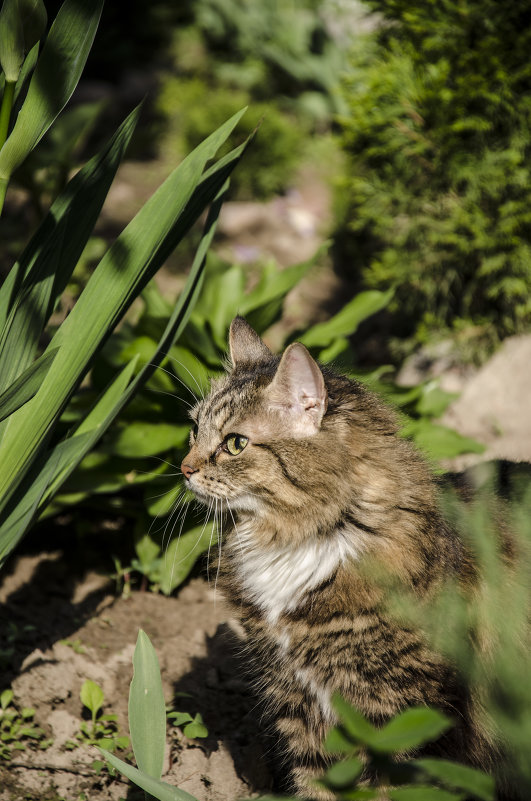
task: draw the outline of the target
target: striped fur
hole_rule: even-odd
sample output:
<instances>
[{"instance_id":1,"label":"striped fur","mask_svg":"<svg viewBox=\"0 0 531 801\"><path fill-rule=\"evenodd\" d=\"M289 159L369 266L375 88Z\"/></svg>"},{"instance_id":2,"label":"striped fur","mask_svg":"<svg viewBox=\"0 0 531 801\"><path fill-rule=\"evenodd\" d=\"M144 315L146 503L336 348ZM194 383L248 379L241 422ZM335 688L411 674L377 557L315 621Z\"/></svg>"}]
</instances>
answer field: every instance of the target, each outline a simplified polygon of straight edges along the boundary
<instances>
[{"instance_id":1,"label":"striped fur","mask_svg":"<svg viewBox=\"0 0 531 801\"><path fill-rule=\"evenodd\" d=\"M182 465L189 486L205 503L215 498L227 513L228 527L221 551L220 585L245 626L249 668L277 740L295 791L309 794L309 778L321 769L326 760L322 748L323 736L334 719L330 703L332 692L339 691L375 723L381 723L407 705L430 703L450 712L457 722L455 730L440 745L441 753L481 765L489 760L489 744L474 724L470 704L451 669L427 648L419 634L385 614L385 593L390 583L402 585L423 601L450 575L465 585L472 583L475 571L463 546L439 516L434 482L422 460L410 444L398 437L395 416L360 384L316 365L302 346L291 346L281 359L272 355L246 322L237 317L231 329L232 372L212 385L211 393L192 410L197 433L191 435L191 448ZM229 454L224 443L230 433L247 437L247 446L238 455Z\"/></svg>"}]
</instances>

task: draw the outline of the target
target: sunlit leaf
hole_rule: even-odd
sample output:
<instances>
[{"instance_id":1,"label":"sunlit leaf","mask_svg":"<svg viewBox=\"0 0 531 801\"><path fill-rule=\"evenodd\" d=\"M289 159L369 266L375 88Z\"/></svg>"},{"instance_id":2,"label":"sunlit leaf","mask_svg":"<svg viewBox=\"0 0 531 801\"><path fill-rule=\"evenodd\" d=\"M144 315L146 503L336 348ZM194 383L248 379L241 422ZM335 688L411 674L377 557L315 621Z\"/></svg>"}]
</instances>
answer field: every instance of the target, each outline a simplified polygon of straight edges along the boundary
<instances>
[{"instance_id":1,"label":"sunlit leaf","mask_svg":"<svg viewBox=\"0 0 531 801\"><path fill-rule=\"evenodd\" d=\"M129 720L131 739L136 761L139 769L154 779L160 779L163 765L166 730L166 713L158 660L156 653L148 637L143 630L139 630L133 661L134 672L130 687L129 704Z\"/></svg>"},{"instance_id":2,"label":"sunlit leaf","mask_svg":"<svg viewBox=\"0 0 531 801\"><path fill-rule=\"evenodd\" d=\"M198 801L195 797L186 792L154 778L121 760L113 754L102 751L102 756L117 770L127 778L159 801Z\"/></svg>"},{"instance_id":3,"label":"sunlit leaf","mask_svg":"<svg viewBox=\"0 0 531 801\"><path fill-rule=\"evenodd\" d=\"M427 707L413 707L406 710L396 716L373 736L370 743L371 748L382 752L391 753L417 747L425 743L436 739L453 725L448 718L438 711Z\"/></svg>"}]
</instances>

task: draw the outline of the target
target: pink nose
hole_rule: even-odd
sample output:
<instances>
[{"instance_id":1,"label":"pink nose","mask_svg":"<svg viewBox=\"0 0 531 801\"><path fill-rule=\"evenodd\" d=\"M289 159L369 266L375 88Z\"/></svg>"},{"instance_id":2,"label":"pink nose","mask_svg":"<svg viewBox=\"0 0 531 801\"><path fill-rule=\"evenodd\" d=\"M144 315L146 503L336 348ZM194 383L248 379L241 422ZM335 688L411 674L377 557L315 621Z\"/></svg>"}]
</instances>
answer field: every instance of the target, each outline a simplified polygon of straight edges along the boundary
<instances>
[{"instance_id":1,"label":"pink nose","mask_svg":"<svg viewBox=\"0 0 531 801\"><path fill-rule=\"evenodd\" d=\"M198 471L189 465L188 465L183 462L181 465L181 470L186 479L189 479L192 474Z\"/></svg>"}]
</instances>

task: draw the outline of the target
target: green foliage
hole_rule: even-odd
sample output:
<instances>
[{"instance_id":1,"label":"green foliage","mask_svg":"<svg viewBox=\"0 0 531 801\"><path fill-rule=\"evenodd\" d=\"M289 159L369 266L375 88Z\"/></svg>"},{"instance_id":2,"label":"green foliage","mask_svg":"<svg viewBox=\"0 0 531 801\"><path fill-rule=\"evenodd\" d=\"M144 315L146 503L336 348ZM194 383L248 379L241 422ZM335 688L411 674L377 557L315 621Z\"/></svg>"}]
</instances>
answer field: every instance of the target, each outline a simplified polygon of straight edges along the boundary
<instances>
[{"instance_id":1,"label":"green foliage","mask_svg":"<svg viewBox=\"0 0 531 801\"><path fill-rule=\"evenodd\" d=\"M279 4L276 0L266 0L258 4L250 0L193 0L185 5L183 20L189 22L189 27L181 30L178 35L175 48L178 67L217 81L222 85L251 90L255 99L287 96L292 99L292 105L299 105L318 118L326 117L341 107L341 101L336 95L338 77L345 62L344 48L339 36L333 34L332 13L337 24L342 11L338 6L331 11L321 0L300 0L300 2Z\"/></svg>"},{"instance_id":2,"label":"green foliage","mask_svg":"<svg viewBox=\"0 0 531 801\"><path fill-rule=\"evenodd\" d=\"M2 562L58 489L109 426L114 417L152 373L166 351L175 343L186 323L201 284L204 263L230 173L245 148L244 144L214 162L214 157L233 130L243 112L230 119L185 158L106 251L70 314L53 333L47 329L49 320L88 241L138 118L138 108L124 121L108 144L69 181L16 262L0 291L0 419L0 553ZM20 86L21 106L5 141L0 141L0 208L11 173L24 161L54 121L75 88L95 33L101 8L99 0L81 4L66 0L50 29L39 58L34 47L23 63L17 85L33 71L25 97ZM212 205L185 288L157 338L150 360L135 371L138 359L133 356L107 377L108 381L75 424L58 434L57 425L63 410L88 371L98 351L143 288L210 202ZM1 115L11 118L18 87L10 95L5 81ZM49 342L44 354L36 359L42 340Z\"/></svg>"},{"instance_id":3,"label":"green foliage","mask_svg":"<svg viewBox=\"0 0 531 801\"><path fill-rule=\"evenodd\" d=\"M462 333L491 339L526 329L530 322L531 240L530 236L531 70L528 56L531 38L528 10L518 3L508 8L494 0L434 2L368 0L368 5L382 16L384 22L370 36L357 39L344 91L350 112L341 118L343 147L348 159L348 171L339 188L342 221L338 249L366 287L385 289L394 286L394 333L424 337L434 330L455 327Z\"/></svg>"},{"instance_id":4,"label":"green foliage","mask_svg":"<svg viewBox=\"0 0 531 801\"><path fill-rule=\"evenodd\" d=\"M117 726L117 716L113 714L102 714L101 711L104 704L104 693L100 686L88 678L83 684L80 691L80 697L82 704L91 712L91 722L89 726L85 721L81 722L79 731L76 736L76 741L67 741L66 747L71 750L81 745L94 745L106 751L124 750L130 748L130 740L128 736L119 734Z\"/></svg>"},{"instance_id":5,"label":"green foliage","mask_svg":"<svg viewBox=\"0 0 531 801\"><path fill-rule=\"evenodd\" d=\"M140 629L133 659L134 673L130 688L129 705L129 721L134 754L138 768L123 761L113 754L102 751L102 755L110 765L159 801L197 801L193 796L161 781L166 727L166 715L158 659L148 636Z\"/></svg>"},{"instance_id":6,"label":"green foliage","mask_svg":"<svg viewBox=\"0 0 531 801\"><path fill-rule=\"evenodd\" d=\"M192 149L212 130L242 107L249 104L249 109L242 123L241 132L249 135L258 127L257 135L252 149L231 182L231 193L242 199L253 199L266 198L279 193L287 188L297 166L308 134L308 128L293 116L282 112L273 102L253 101L249 91L220 86L213 90L207 83L197 78L188 79L168 76L163 83L156 102L156 111L169 119L162 149L186 153ZM234 146L234 139L230 138L226 145L226 152Z\"/></svg>"},{"instance_id":7,"label":"green foliage","mask_svg":"<svg viewBox=\"0 0 531 801\"><path fill-rule=\"evenodd\" d=\"M177 727L181 727L184 734L191 739L203 738L208 736L208 730L205 725L202 717L200 713L196 713L193 717L189 713L173 711L167 714L167 718Z\"/></svg>"},{"instance_id":8,"label":"green foliage","mask_svg":"<svg viewBox=\"0 0 531 801\"><path fill-rule=\"evenodd\" d=\"M479 581L473 594L450 580L427 604L419 608L418 599L400 594L391 600L390 609L403 622L422 631L435 650L443 655L456 667L460 680L473 699L479 699L482 707L480 724L501 747L503 759L500 775L509 782L515 798L527 798L531 789L531 773L528 756L528 745L531 734L531 689L527 680L530 641L528 606L531 587L531 498L529 465L517 465L507 474L503 472L504 492L511 501L496 497L499 464L480 464L466 476L477 489L476 501L467 504L459 501L454 492L446 491L444 499L446 517L457 529L474 556ZM422 765L437 779L436 765Z\"/></svg>"},{"instance_id":9,"label":"green foliage","mask_svg":"<svg viewBox=\"0 0 531 801\"><path fill-rule=\"evenodd\" d=\"M418 759L405 757L407 752L435 740L451 727L451 721L435 709L427 707L414 707L397 714L390 722L377 729L356 710L337 695L333 699L333 705L340 723L329 732L326 742L329 752L335 755L342 754L343 758L328 768L321 783L333 792L337 799L377 799L382 797L382 792L393 801L463 801L467 799L494 801L494 782L488 775L475 769L442 759ZM363 771L364 777L363 784L357 785Z\"/></svg>"},{"instance_id":10,"label":"green foliage","mask_svg":"<svg viewBox=\"0 0 531 801\"><path fill-rule=\"evenodd\" d=\"M46 748L50 745L50 741L44 739L45 735L44 731L33 723L35 710L28 707L18 708L13 701L14 695L12 689L6 689L0 695L0 758L7 760L11 759L13 751L25 751L29 743L36 745L41 749Z\"/></svg>"},{"instance_id":11,"label":"green foliage","mask_svg":"<svg viewBox=\"0 0 531 801\"><path fill-rule=\"evenodd\" d=\"M331 9L322 0L300 0L296 3L283 4L273 0L257 3L252 0L195 0L182 4L174 41L172 69L160 74L161 87L155 106L163 131L160 146L163 153L176 147L187 151L232 110L248 104L251 109L244 122L249 132L261 123L254 148L235 176L231 189L239 198L266 198L289 188L295 171L311 144L310 134L330 129L332 115L343 109L343 101L338 90L339 77L346 61L346 41L338 33L340 8Z\"/></svg>"}]
</instances>

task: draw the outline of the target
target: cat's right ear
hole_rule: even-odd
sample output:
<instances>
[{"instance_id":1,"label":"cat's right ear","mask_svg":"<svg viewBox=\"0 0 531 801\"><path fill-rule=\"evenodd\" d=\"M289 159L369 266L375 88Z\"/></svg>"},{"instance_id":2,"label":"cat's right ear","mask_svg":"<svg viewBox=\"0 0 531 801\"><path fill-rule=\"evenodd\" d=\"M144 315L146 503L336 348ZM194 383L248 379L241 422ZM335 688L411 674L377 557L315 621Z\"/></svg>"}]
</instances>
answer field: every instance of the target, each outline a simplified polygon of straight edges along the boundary
<instances>
[{"instance_id":1,"label":"cat's right ear","mask_svg":"<svg viewBox=\"0 0 531 801\"><path fill-rule=\"evenodd\" d=\"M270 359L272 354L262 340L254 330L242 317L238 316L231 323L229 335L229 343L231 359L234 368L240 364L262 362Z\"/></svg>"},{"instance_id":2,"label":"cat's right ear","mask_svg":"<svg viewBox=\"0 0 531 801\"><path fill-rule=\"evenodd\" d=\"M283 411L286 419L290 421L292 430L295 436L311 436L318 431L327 408L328 396L322 372L302 343L292 343L283 354L273 381L266 390L271 407Z\"/></svg>"}]
</instances>

